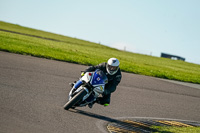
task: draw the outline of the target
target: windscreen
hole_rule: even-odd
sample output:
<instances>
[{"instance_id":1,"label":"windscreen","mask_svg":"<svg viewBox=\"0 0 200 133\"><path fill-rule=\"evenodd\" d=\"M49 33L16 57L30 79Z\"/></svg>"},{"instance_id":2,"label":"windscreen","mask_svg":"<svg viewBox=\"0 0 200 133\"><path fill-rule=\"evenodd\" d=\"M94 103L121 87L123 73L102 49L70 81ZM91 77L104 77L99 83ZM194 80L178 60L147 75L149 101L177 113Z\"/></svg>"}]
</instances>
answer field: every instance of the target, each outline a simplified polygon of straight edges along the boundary
<instances>
[{"instance_id":1,"label":"windscreen","mask_svg":"<svg viewBox=\"0 0 200 133\"><path fill-rule=\"evenodd\" d=\"M104 73L104 72L98 69L94 72L93 77L91 81L91 84L94 85L102 85L103 83L103 85L107 83L108 81L107 77Z\"/></svg>"}]
</instances>

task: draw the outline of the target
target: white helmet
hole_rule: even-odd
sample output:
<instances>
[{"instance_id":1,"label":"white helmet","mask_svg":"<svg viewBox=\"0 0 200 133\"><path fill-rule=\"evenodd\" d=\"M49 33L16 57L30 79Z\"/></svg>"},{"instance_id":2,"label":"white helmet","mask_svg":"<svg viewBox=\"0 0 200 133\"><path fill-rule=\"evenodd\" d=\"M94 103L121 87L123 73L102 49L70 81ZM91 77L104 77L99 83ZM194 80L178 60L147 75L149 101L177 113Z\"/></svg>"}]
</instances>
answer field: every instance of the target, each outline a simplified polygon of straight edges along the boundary
<instances>
[{"instance_id":1,"label":"white helmet","mask_svg":"<svg viewBox=\"0 0 200 133\"><path fill-rule=\"evenodd\" d=\"M110 58L107 63L106 68L107 72L111 75L115 75L113 74L117 73L118 69L119 69L119 65L120 63L118 59L114 58Z\"/></svg>"}]
</instances>

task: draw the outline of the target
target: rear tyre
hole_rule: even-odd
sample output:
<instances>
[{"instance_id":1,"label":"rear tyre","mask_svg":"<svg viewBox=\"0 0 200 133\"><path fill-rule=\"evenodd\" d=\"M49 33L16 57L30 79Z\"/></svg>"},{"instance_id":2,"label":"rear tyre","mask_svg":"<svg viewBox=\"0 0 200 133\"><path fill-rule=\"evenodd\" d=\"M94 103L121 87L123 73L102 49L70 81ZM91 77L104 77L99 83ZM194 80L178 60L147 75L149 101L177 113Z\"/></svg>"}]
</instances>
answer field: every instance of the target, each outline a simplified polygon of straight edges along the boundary
<instances>
[{"instance_id":1,"label":"rear tyre","mask_svg":"<svg viewBox=\"0 0 200 133\"><path fill-rule=\"evenodd\" d=\"M83 98L87 93L84 89L82 90L78 93L69 101L64 105L64 109L67 110L70 108L74 108L75 107L71 107L74 105L79 102L79 101L83 99Z\"/></svg>"}]
</instances>

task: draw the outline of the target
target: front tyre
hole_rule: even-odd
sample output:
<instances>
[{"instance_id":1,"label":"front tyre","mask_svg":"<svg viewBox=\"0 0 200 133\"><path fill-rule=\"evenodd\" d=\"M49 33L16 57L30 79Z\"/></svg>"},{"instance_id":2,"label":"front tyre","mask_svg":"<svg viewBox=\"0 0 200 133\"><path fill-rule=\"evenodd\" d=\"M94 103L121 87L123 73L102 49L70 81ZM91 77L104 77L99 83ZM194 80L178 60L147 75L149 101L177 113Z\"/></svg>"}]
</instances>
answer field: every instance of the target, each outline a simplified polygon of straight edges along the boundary
<instances>
[{"instance_id":1,"label":"front tyre","mask_svg":"<svg viewBox=\"0 0 200 133\"><path fill-rule=\"evenodd\" d=\"M64 109L67 110L70 108L72 108L72 106L76 104L78 102L83 99L83 98L87 93L84 89L82 90L76 94L73 98L64 105Z\"/></svg>"}]
</instances>

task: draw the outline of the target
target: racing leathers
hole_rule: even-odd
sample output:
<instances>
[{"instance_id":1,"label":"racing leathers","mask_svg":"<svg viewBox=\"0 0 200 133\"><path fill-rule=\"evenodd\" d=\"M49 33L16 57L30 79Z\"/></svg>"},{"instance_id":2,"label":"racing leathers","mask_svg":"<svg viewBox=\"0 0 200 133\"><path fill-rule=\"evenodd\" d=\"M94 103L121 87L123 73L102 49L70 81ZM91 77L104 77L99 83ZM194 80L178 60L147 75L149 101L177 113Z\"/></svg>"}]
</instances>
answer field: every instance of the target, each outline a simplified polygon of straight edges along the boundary
<instances>
[{"instance_id":1,"label":"racing leathers","mask_svg":"<svg viewBox=\"0 0 200 133\"><path fill-rule=\"evenodd\" d=\"M118 71L113 75L111 75L107 72L106 67L107 63L105 62L98 65L94 66L92 66L88 67L85 71L86 72L91 72L97 70L95 69L99 69L103 71L106 75L108 79L108 83L105 85L105 89L103 95L103 97L99 98L97 101L97 103L102 104L100 105L110 104L111 93L113 93L116 89L117 86L120 82L122 77L121 72L119 67Z\"/></svg>"}]
</instances>

